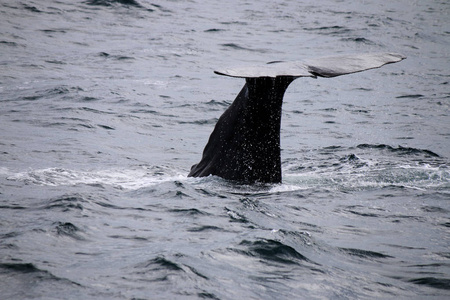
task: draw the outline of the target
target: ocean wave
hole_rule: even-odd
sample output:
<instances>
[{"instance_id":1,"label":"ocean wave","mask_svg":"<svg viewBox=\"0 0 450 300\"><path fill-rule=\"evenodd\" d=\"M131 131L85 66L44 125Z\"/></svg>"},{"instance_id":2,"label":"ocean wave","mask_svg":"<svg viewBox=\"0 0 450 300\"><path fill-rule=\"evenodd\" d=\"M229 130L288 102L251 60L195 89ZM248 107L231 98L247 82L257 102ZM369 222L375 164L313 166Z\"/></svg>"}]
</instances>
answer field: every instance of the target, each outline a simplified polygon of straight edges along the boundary
<instances>
[{"instance_id":1,"label":"ocean wave","mask_svg":"<svg viewBox=\"0 0 450 300\"><path fill-rule=\"evenodd\" d=\"M382 144L361 144L357 146L357 148L362 149L375 149L387 151L393 153L400 155L423 155L431 157L440 157L439 155L429 150L425 149L421 149L410 147L401 147L403 146L393 147L388 145Z\"/></svg>"}]
</instances>

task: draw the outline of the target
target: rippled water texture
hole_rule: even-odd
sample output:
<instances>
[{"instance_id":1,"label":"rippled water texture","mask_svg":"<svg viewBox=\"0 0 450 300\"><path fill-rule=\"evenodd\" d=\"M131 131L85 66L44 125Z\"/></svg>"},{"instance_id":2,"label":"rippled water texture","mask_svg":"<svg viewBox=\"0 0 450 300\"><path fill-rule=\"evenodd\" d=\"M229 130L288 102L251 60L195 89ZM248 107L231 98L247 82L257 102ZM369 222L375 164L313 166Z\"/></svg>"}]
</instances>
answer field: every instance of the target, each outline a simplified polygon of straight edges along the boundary
<instances>
[{"instance_id":1,"label":"rippled water texture","mask_svg":"<svg viewBox=\"0 0 450 300\"><path fill-rule=\"evenodd\" d=\"M263 299L447 299L450 295L450 212L449 1L318 1L150 1L138 0L46 1L4 1L0 5L0 294L2 299ZM240 91L244 80L214 75L215 68L280 60L299 60L322 56L369 52L399 52L409 57L404 61L375 70L331 79L297 79L285 94L281 134L283 183L275 185L241 185L215 177L186 178L192 164L197 163L217 119Z\"/></svg>"}]
</instances>

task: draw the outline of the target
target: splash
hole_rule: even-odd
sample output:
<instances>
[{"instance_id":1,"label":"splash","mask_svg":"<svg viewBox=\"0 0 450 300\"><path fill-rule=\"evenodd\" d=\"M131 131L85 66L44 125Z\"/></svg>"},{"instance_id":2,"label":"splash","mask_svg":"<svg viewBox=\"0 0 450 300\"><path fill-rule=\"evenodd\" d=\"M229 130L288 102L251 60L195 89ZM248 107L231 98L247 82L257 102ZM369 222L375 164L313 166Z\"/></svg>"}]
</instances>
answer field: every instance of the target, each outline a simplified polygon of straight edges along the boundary
<instances>
[{"instance_id":1,"label":"splash","mask_svg":"<svg viewBox=\"0 0 450 300\"><path fill-rule=\"evenodd\" d=\"M32 170L24 172L12 173L3 167L0 171L0 175L5 176L7 180L20 181L30 184L49 186L64 186L87 185L108 185L118 189L123 189L134 190L159 184L161 183L185 179L186 175L168 168L158 167L140 167L142 168L123 170L106 170L84 171L79 171L61 168L51 168Z\"/></svg>"}]
</instances>

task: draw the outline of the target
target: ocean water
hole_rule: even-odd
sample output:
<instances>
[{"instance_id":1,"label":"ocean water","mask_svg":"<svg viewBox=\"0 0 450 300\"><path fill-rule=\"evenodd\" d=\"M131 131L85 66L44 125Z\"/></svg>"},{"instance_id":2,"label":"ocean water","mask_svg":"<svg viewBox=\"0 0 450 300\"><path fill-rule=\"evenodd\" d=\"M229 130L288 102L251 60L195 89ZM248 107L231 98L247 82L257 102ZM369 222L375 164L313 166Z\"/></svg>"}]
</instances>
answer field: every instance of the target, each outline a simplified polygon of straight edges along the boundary
<instances>
[{"instance_id":1,"label":"ocean water","mask_svg":"<svg viewBox=\"0 0 450 300\"><path fill-rule=\"evenodd\" d=\"M450 5L448 1L317 0L297 1L97 0L85 1L0 1L0 299L441 299L450 298L450 95L449 91ZM330 79L305 78L294 81L285 94L281 133L283 184L270 185L243 185L215 177L187 178L191 165L197 163L215 123L243 86L244 80L214 75L214 68L280 60L298 60L333 55L369 52L400 52L408 57L405 61L361 73Z\"/></svg>"}]
</instances>

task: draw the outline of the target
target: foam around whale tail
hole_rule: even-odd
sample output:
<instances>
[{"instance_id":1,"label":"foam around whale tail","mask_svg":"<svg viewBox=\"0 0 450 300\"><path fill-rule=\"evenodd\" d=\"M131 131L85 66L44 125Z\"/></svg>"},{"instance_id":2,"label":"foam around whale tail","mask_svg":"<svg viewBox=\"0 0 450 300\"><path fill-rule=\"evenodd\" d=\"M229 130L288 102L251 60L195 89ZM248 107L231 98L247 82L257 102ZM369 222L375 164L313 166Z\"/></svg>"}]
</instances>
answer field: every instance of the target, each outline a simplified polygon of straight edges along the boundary
<instances>
[{"instance_id":1,"label":"foam around whale tail","mask_svg":"<svg viewBox=\"0 0 450 300\"><path fill-rule=\"evenodd\" d=\"M386 64L398 62L406 58L402 55L393 53L375 53L371 54L350 55L320 58L305 61L283 62L278 61L259 66L231 68L215 71L216 74L247 79L246 83L234 101L219 119L204 150L201 161L192 167L188 176L195 177L201 177L215 175L228 179L246 183L260 182L265 183L281 183L280 132L282 103L284 94L290 83L298 77L334 77L380 67Z\"/></svg>"}]
</instances>

